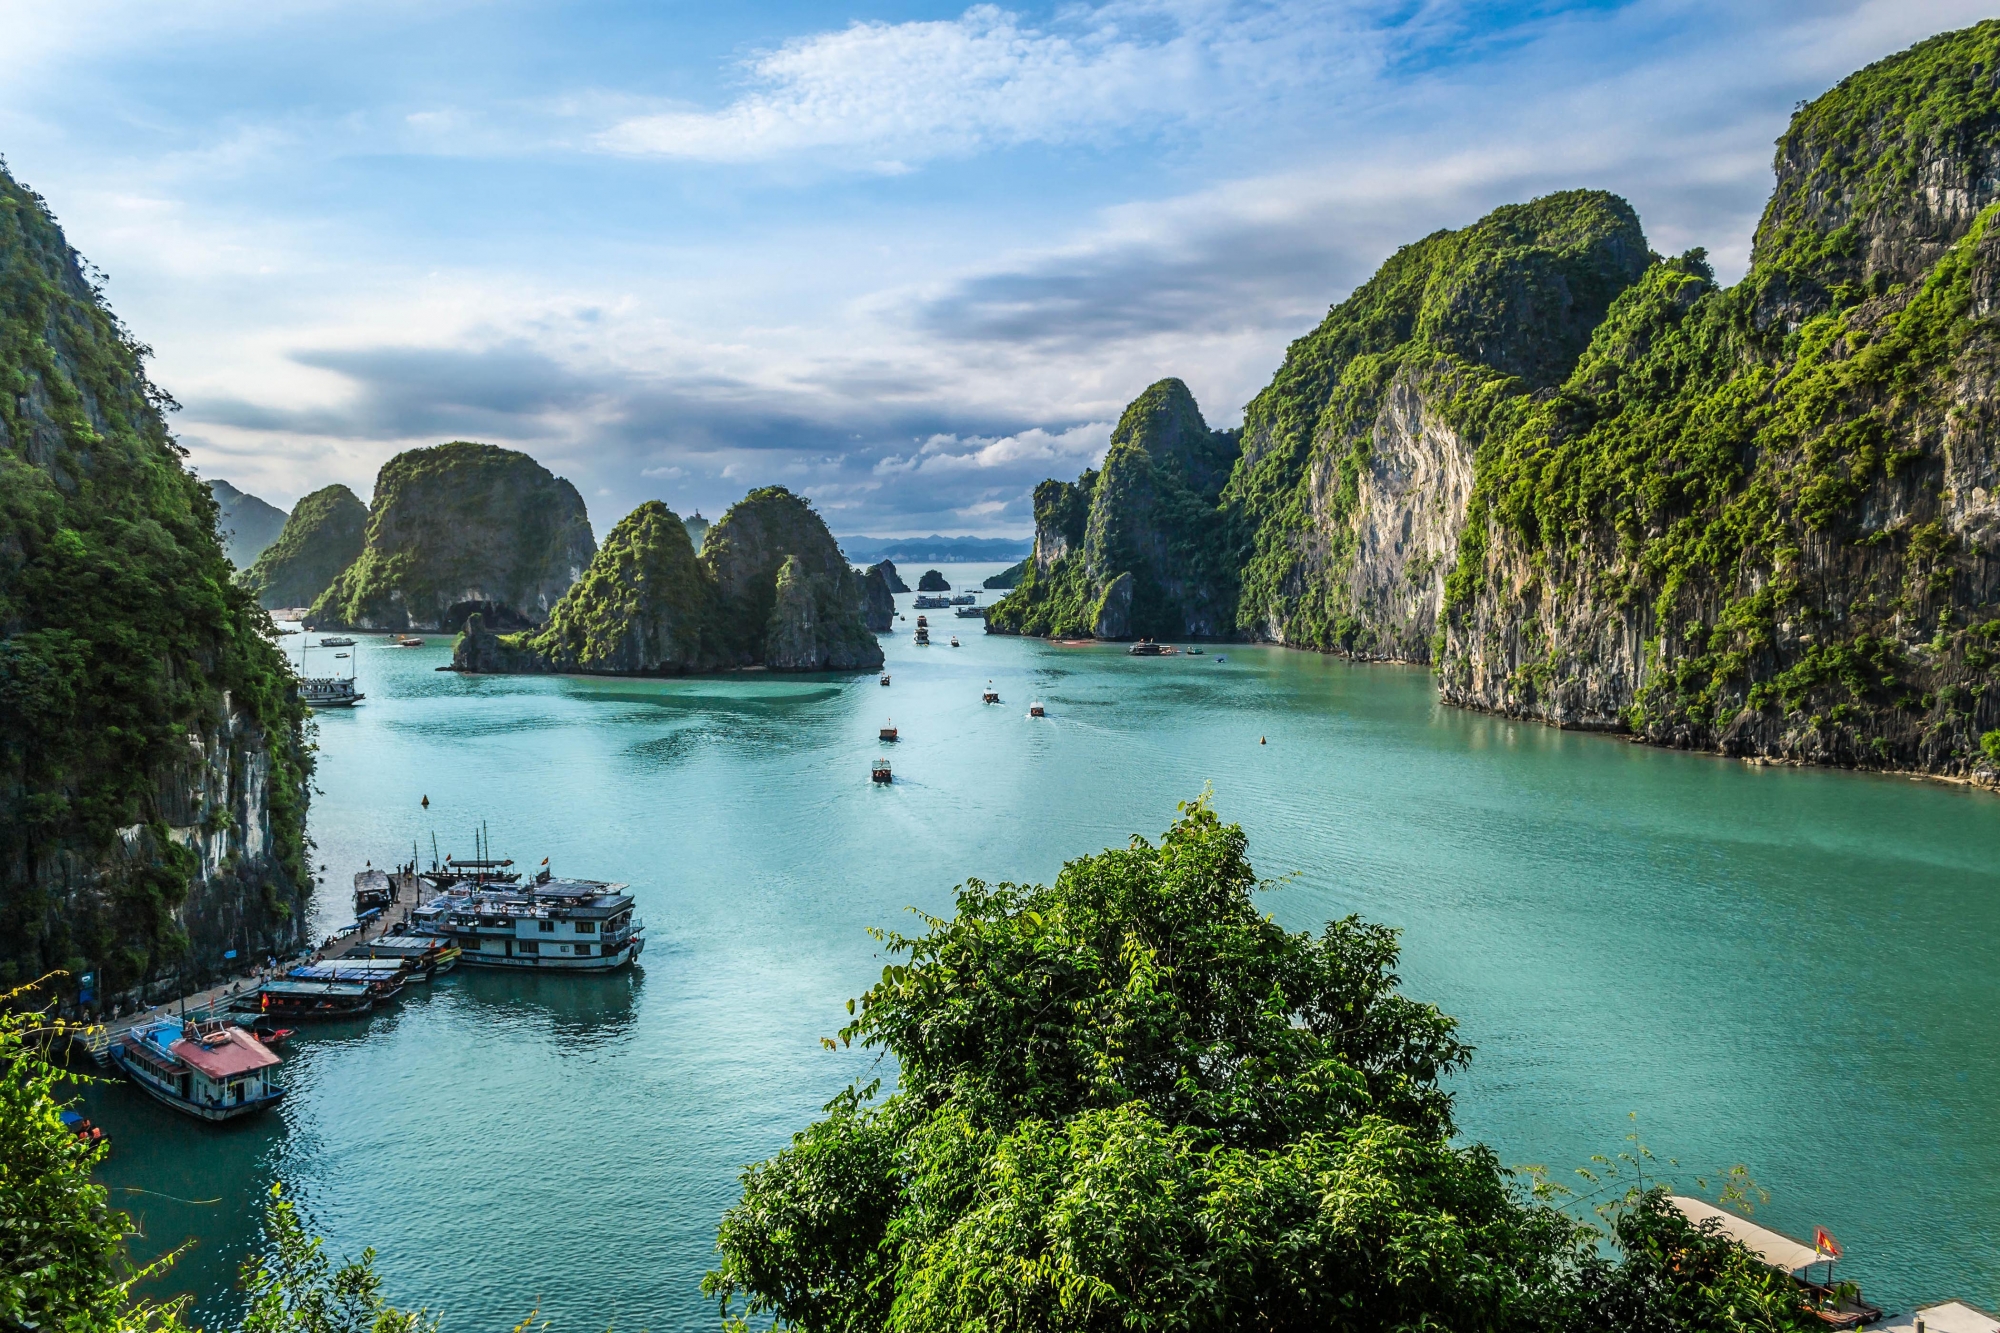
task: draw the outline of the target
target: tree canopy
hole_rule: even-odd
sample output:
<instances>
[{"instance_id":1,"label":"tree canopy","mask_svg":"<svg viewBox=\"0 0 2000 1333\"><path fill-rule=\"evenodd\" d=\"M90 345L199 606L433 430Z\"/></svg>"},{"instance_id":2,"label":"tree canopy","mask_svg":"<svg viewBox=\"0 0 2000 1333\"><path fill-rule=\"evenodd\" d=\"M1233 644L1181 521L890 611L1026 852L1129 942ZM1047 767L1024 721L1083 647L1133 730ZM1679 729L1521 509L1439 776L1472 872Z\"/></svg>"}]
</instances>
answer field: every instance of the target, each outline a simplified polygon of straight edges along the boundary
<instances>
[{"instance_id":1,"label":"tree canopy","mask_svg":"<svg viewBox=\"0 0 2000 1333\"><path fill-rule=\"evenodd\" d=\"M880 934L893 958L839 1035L895 1058L898 1088L849 1088L775 1157L750 1167L719 1232L720 1263L704 1284L731 1323L761 1319L809 1333L1131 1329L1504 1330L1805 1327L1795 1292L1730 1241L1687 1224L1658 1191L1630 1198L1612 1240L1637 1257L1616 1263L1599 1255L1599 1232L1539 1200L1482 1145L1458 1143L1444 1079L1471 1059L1451 1017L1398 992L1396 933L1350 916L1316 934L1287 932L1260 911L1242 829L1220 822L1205 798L1187 805L1157 845L1144 840L1067 863L1052 886L963 884L951 919L925 916L921 935Z\"/></svg>"}]
</instances>

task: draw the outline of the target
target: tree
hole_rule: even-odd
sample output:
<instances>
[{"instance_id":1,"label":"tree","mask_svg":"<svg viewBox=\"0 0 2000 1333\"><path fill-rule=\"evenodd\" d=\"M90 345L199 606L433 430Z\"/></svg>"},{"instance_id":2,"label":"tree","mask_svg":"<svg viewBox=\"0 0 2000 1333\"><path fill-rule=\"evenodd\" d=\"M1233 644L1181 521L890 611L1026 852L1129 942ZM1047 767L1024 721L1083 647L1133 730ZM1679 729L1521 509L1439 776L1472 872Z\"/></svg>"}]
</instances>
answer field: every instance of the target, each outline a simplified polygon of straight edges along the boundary
<instances>
[{"instance_id":1,"label":"tree","mask_svg":"<svg viewBox=\"0 0 2000 1333\"><path fill-rule=\"evenodd\" d=\"M1773 1333L1812 1326L1790 1285L1731 1239L1688 1225L1659 1192L1632 1191L1606 1212L1624 1262L1599 1256L1599 1232L1544 1202L1481 1145L1457 1145L1443 1077L1471 1059L1452 1018L1397 992L1395 932L1348 917L1315 934L1285 932L1255 908L1258 884L1240 828L1219 822L1206 798L1186 805L1164 837L1068 862L1051 887L966 882L950 919L925 916L921 935L879 934L893 958L838 1036L896 1059L898 1090L881 1098L879 1083L847 1089L782 1152L744 1172L742 1196L718 1229L719 1264L703 1285L735 1328L760 1318L806 1333L1122 1330L1423 1330Z\"/></svg>"}]
</instances>

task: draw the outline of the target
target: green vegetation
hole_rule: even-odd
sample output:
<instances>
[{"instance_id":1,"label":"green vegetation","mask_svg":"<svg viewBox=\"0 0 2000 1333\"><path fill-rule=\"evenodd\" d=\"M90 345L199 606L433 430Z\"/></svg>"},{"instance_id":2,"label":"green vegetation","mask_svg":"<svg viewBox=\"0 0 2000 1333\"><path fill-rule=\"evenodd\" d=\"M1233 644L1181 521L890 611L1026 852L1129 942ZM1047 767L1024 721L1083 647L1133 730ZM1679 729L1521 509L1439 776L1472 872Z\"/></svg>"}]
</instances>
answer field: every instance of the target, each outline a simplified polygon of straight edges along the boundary
<instances>
[{"instance_id":1,"label":"green vegetation","mask_svg":"<svg viewBox=\"0 0 2000 1333\"><path fill-rule=\"evenodd\" d=\"M745 1172L743 1196L719 1228L720 1264L704 1285L726 1315L814 1333L930 1330L1299 1329L1626 1330L1801 1329L1811 1326L1788 1283L1732 1243L1689 1226L1656 1189L1637 1184L1610 1213L1621 1263L1598 1256L1597 1233L1540 1199L1480 1145L1457 1145L1443 1077L1470 1060L1450 1018L1397 992L1395 933L1348 917L1316 936L1284 932L1259 910L1243 835L1197 801L1162 838L1069 862L1051 887L965 883L951 919L926 917L923 935L882 937L895 960L856 1005L841 1036L895 1058L898 1091L850 1088L781 1153Z\"/></svg>"},{"instance_id":2,"label":"green vegetation","mask_svg":"<svg viewBox=\"0 0 2000 1333\"><path fill-rule=\"evenodd\" d=\"M215 531L216 507L208 488L186 471L163 414L173 404L144 375L146 354L104 305L40 199L0 169L0 983L17 982L55 968L98 972L100 992L115 991L186 959L187 938L175 918L199 865L195 852L170 840L170 826L229 816L247 794L231 789L227 809L201 810L205 783L230 781L257 751L269 757L269 782L257 801L270 815L270 851L253 863L232 852L221 872L243 899L246 919L267 936L288 932L294 900L307 883L304 850L309 753L285 658L264 638L269 619L233 578ZM191 736L221 762L191 755Z\"/></svg>"},{"instance_id":3,"label":"green vegetation","mask_svg":"<svg viewBox=\"0 0 2000 1333\"><path fill-rule=\"evenodd\" d=\"M1033 556L1025 558L997 574L986 578L983 582L983 587L990 590L1012 590L1025 577L1033 562Z\"/></svg>"},{"instance_id":4,"label":"green vegetation","mask_svg":"<svg viewBox=\"0 0 2000 1333\"><path fill-rule=\"evenodd\" d=\"M1781 179L1745 281L1720 291L1699 251L1655 266L1614 304L1573 374L1509 432L1494 434L1479 456L1476 490L1447 599L1448 678L1504 615L1523 576L1555 585L1571 604L1608 603L1646 635L1648 676L1623 716L1628 727L1655 740L1772 749L1849 763L1963 769L1995 721L1990 558L1945 521L1952 490L1979 477L1987 406L1966 376L2000 352L1984 302L1999 241L1992 208L1968 218L1958 239L1919 250L1900 245L1917 163L1945 154L1947 177L2000 137L2000 97L1971 71L2000 52L2000 24L1984 23L1871 66L1799 112L1780 147ZM1835 229L1804 201L1844 198ZM1799 293L1822 281L1817 314ZM1901 276L1888 267L1901 257L1920 266Z\"/></svg>"},{"instance_id":5,"label":"green vegetation","mask_svg":"<svg viewBox=\"0 0 2000 1333\"><path fill-rule=\"evenodd\" d=\"M237 575L237 582L250 591L266 609L309 607L362 552L369 511L347 487L336 483L301 498L274 542L259 555L251 567Z\"/></svg>"},{"instance_id":6,"label":"green vegetation","mask_svg":"<svg viewBox=\"0 0 2000 1333\"><path fill-rule=\"evenodd\" d=\"M988 625L1005 632L1113 638L1220 634L1228 630L1234 574L1226 521L1217 504L1237 451L1237 433L1210 431L1187 387L1177 378L1154 383L1127 407L1114 431L1101 471L1088 472L1073 486L1048 481L1036 489L1037 557L1026 563L1014 591L995 606Z\"/></svg>"},{"instance_id":7,"label":"green vegetation","mask_svg":"<svg viewBox=\"0 0 2000 1333\"><path fill-rule=\"evenodd\" d=\"M823 522L805 501L779 486L753 491L709 529L698 558L682 521L658 501L648 502L619 522L585 572L553 608L545 628L502 636L488 633L482 618L469 622L455 649L455 666L473 672L561 672L618 674L679 674L760 665L789 670L873 669L882 663L881 649L867 623L867 582L846 563Z\"/></svg>"},{"instance_id":8,"label":"green vegetation","mask_svg":"<svg viewBox=\"0 0 2000 1333\"><path fill-rule=\"evenodd\" d=\"M320 625L377 629L457 629L474 610L502 629L543 624L550 609L591 561L596 549L583 502L571 482L557 477L526 454L489 445L460 441L397 454L378 473L362 552L315 602L311 614Z\"/></svg>"},{"instance_id":9,"label":"green vegetation","mask_svg":"<svg viewBox=\"0 0 2000 1333\"><path fill-rule=\"evenodd\" d=\"M1615 297L1643 272L1651 256L1637 218L1625 200L1600 191L1571 191L1496 210L1465 230L1438 232L1401 250L1289 351L1276 377L1245 409L1243 456L1224 498L1240 538L1241 586L1234 624L1244 632L1320 649L1347 649L1357 629L1345 585L1360 475L1369 464L1371 432L1391 385L1403 378L1472 442L1509 421L1532 393L1564 377Z\"/></svg>"}]
</instances>

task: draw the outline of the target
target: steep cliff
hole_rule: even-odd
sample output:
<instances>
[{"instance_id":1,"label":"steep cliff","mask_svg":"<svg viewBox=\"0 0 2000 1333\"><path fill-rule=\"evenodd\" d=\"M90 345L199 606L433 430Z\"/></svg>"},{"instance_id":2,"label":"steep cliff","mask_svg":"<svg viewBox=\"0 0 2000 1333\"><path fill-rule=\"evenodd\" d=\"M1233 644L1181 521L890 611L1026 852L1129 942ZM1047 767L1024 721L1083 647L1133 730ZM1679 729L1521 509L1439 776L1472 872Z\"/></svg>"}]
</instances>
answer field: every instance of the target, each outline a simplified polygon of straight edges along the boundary
<instances>
[{"instance_id":1,"label":"steep cliff","mask_svg":"<svg viewBox=\"0 0 2000 1333\"><path fill-rule=\"evenodd\" d=\"M169 400L145 378L141 349L105 307L41 200L0 169L0 987L58 968L96 973L100 998L134 986L212 974L226 949L284 949L301 939L310 884L303 854L310 757L287 663L264 635L269 619L232 580L209 488L188 473L161 411Z\"/></svg>"},{"instance_id":2,"label":"steep cliff","mask_svg":"<svg viewBox=\"0 0 2000 1333\"><path fill-rule=\"evenodd\" d=\"M256 496L245 493L227 481L217 479L207 483L218 509L217 529L227 556L238 569L247 569L278 536L287 520L286 512Z\"/></svg>"},{"instance_id":3,"label":"steep cliff","mask_svg":"<svg viewBox=\"0 0 2000 1333\"><path fill-rule=\"evenodd\" d=\"M892 594L907 593L912 590L900 576L892 560L884 559L869 568L880 572Z\"/></svg>"},{"instance_id":4,"label":"steep cliff","mask_svg":"<svg viewBox=\"0 0 2000 1333\"><path fill-rule=\"evenodd\" d=\"M861 572L863 599L863 621L869 630L878 633L886 632L893 628L896 614L894 591L890 582L893 566L884 561Z\"/></svg>"},{"instance_id":5,"label":"steep cliff","mask_svg":"<svg viewBox=\"0 0 2000 1333\"><path fill-rule=\"evenodd\" d=\"M310 607L362 553L369 511L346 486L334 484L301 498L275 539L237 579L266 609Z\"/></svg>"},{"instance_id":6,"label":"steep cliff","mask_svg":"<svg viewBox=\"0 0 2000 1333\"><path fill-rule=\"evenodd\" d=\"M495 628L516 629L545 624L552 607L588 567L596 549L584 505L575 488L524 453L463 441L405 452L389 460L377 477L362 553L312 606L315 624L366 629L454 631L476 610Z\"/></svg>"},{"instance_id":7,"label":"steep cliff","mask_svg":"<svg viewBox=\"0 0 2000 1333\"><path fill-rule=\"evenodd\" d=\"M1234 561L1219 500L1237 454L1237 434L1210 430L1186 386L1176 378L1154 383L1127 407L1114 431L1101 470L1088 472L1074 485L1046 481L1036 492L1037 544L1034 556L1011 593L994 606L987 625L995 631L1118 639L1137 636L1223 635L1233 628Z\"/></svg>"},{"instance_id":8,"label":"steep cliff","mask_svg":"<svg viewBox=\"0 0 2000 1333\"><path fill-rule=\"evenodd\" d=\"M990 590L1010 590L1017 586L1025 575L1033 559L1031 555L995 575L990 576L983 580L983 587Z\"/></svg>"},{"instance_id":9,"label":"steep cliff","mask_svg":"<svg viewBox=\"0 0 2000 1333\"><path fill-rule=\"evenodd\" d=\"M866 622L866 582L847 565L818 516L799 498L775 486L754 492L710 527L698 558L682 521L658 501L643 505L617 524L583 576L554 607L544 628L512 634L494 633L475 611L454 648L454 667L466 672L667 675L761 666L779 670L846 670L879 668L883 654Z\"/></svg>"},{"instance_id":10,"label":"steep cliff","mask_svg":"<svg viewBox=\"0 0 2000 1333\"><path fill-rule=\"evenodd\" d=\"M1798 112L1778 148L1778 184L1759 230L1750 274L1733 288L1717 289L1699 253L1657 267L1615 305L1574 374L1481 461L1450 599L1440 680L1447 700L1577 726L1630 729L1649 741L1781 759L1972 774L2000 747L2000 446L1993 403L2000 369L2000 209L1993 208L2000 137L2000 23L1988 22L1870 66Z\"/></svg>"}]
</instances>

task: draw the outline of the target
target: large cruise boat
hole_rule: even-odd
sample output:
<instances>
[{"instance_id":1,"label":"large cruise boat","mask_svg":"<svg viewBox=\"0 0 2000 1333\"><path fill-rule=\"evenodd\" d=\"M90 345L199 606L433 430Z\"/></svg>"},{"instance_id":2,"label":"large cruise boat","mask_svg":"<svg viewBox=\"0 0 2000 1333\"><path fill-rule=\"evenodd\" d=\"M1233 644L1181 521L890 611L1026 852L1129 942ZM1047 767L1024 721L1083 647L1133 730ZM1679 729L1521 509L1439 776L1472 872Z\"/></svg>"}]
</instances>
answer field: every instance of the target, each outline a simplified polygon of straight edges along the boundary
<instances>
[{"instance_id":1,"label":"large cruise boat","mask_svg":"<svg viewBox=\"0 0 2000 1333\"><path fill-rule=\"evenodd\" d=\"M285 1093L276 1076L280 1058L242 1027L221 1021L192 1022L179 1019L163 1019L140 1024L110 1043L108 1057L139 1087L171 1108L201 1120L220 1121L254 1113L278 1102Z\"/></svg>"},{"instance_id":2,"label":"large cruise boat","mask_svg":"<svg viewBox=\"0 0 2000 1333\"><path fill-rule=\"evenodd\" d=\"M459 963L468 966L532 968L554 971L609 971L636 960L644 948L644 924L633 916L634 901L623 884L552 877L545 871L526 884L459 884L414 911L410 929L444 938L460 949Z\"/></svg>"}]
</instances>

